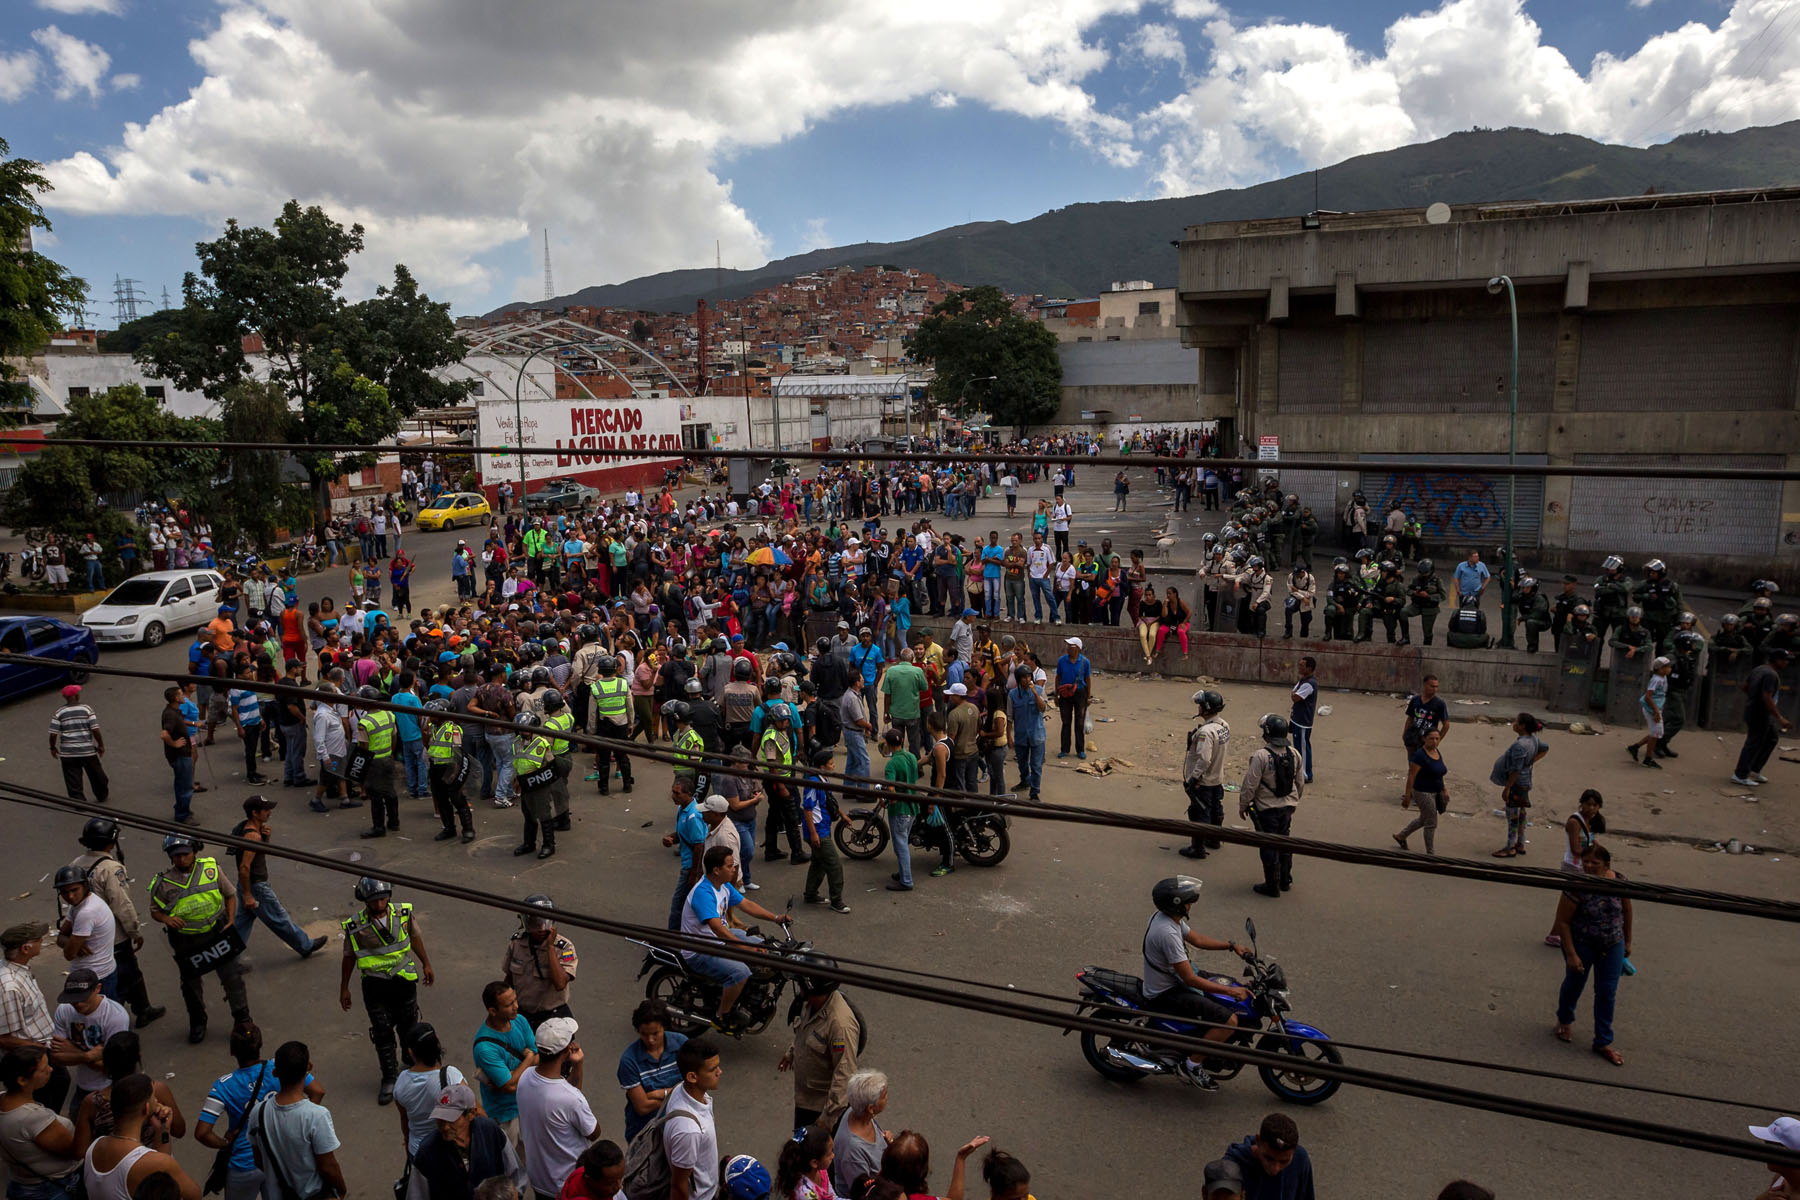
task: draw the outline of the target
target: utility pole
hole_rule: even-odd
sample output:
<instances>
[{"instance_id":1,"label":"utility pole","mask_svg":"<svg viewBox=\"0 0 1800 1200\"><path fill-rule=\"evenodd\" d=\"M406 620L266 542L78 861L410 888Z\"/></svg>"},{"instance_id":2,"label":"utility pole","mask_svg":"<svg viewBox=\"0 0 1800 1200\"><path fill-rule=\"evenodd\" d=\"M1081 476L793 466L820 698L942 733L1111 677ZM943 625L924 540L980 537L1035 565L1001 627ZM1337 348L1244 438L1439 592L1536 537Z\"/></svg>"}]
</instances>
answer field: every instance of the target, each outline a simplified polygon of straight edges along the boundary
<instances>
[{"instance_id":1,"label":"utility pole","mask_svg":"<svg viewBox=\"0 0 1800 1200\"><path fill-rule=\"evenodd\" d=\"M543 229L544 263L544 301L548 302L555 297L547 226Z\"/></svg>"}]
</instances>

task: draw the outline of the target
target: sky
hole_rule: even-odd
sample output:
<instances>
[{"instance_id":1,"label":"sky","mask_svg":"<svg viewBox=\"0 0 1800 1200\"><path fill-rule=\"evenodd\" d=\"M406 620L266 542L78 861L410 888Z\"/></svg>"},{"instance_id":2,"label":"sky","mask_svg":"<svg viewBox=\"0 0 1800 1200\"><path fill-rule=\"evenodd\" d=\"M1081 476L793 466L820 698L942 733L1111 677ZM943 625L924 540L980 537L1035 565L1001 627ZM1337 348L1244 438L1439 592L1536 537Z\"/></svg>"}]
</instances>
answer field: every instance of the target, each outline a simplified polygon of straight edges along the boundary
<instances>
[{"instance_id":1,"label":"sky","mask_svg":"<svg viewBox=\"0 0 1800 1200\"><path fill-rule=\"evenodd\" d=\"M1800 0L1445 0L1433 8L1376 0L1233 6L1221 0L729 0L0 0L0 139L46 168L53 233L38 246L90 281L91 324L115 325L115 278L135 279L152 309L166 289L177 304L196 242L217 236L227 218L266 226L292 197L367 231L346 288L365 295L402 263L459 314L543 296L543 238L548 229L557 293L715 261L741 268L818 247L902 239L971 220L1019 220L1075 202L1172 196L1245 185L1477 126L1523 126L1642 146L1698 129L1728 130L1800 119Z\"/></svg>"}]
</instances>

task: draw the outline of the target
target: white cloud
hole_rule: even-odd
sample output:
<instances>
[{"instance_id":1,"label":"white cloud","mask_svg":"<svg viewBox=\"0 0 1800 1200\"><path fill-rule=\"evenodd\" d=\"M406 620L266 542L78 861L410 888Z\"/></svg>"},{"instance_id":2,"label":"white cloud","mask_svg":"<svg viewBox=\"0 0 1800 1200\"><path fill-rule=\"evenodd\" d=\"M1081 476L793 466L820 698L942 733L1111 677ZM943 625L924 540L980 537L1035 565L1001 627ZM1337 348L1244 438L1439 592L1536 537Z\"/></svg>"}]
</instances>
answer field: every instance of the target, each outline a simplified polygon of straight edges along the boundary
<instances>
[{"instance_id":1,"label":"white cloud","mask_svg":"<svg viewBox=\"0 0 1800 1200\"><path fill-rule=\"evenodd\" d=\"M84 91L92 98L99 98L111 59L110 55L98 46L62 31L55 24L32 32L31 36L49 54L54 68L53 93L58 100L69 100Z\"/></svg>"},{"instance_id":2,"label":"white cloud","mask_svg":"<svg viewBox=\"0 0 1800 1200\"><path fill-rule=\"evenodd\" d=\"M75 15L95 13L115 16L122 15L124 8L123 0L35 0L39 8L64 14Z\"/></svg>"},{"instance_id":3,"label":"white cloud","mask_svg":"<svg viewBox=\"0 0 1800 1200\"><path fill-rule=\"evenodd\" d=\"M189 45L205 77L184 99L124 128L116 146L51 163L57 207L87 213L152 213L267 221L290 195L367 225L369 271L404 260L434 292L471 296L514 285L526 297L539 290L533 228L550 226L558 279L568 288L678 266L710 265L716 239L728 265L760 265L769 240L732 197L727 175L734 155L800 135L813 124L848 111L922 100L945 107L960 101L1051 123L1085 151L1126 164L1138 161L1131 118L1102 111L1083 83L1110 60L1090 32L1100 17L1136 11L1145 0L929 0L876 7L825 0L775 0L725 7L694 1L597 6L589 0L540 0L519 6L445 0L223 0L216 24ZM503 247L513 257L501 272L482 265Z\"/></svg>"},{"instance_id":4,"label":"white cloud","mask_svg":"<svg viewBox=\"0 0 1800 1200\"><path fill-rule=\"evenodd\" d=\"M1147 60L1171 62L1184 69L1187 61L1186 51L1180 32L1176 27L1162 23L1150 22L1139 26L1127 43Z\"/></svg>"},{"instance_id":5,"label":"white cloud","mask_svg":"<svg viewBox=\"0 0 1800 1200\"><path fill-rule=\"evenodd\" d=\"M1515 125L1642 145L1695 129L1732 129L1793 119L1800 95L1800 7L1789 0L1737 0L1715 28L1694 21L1652 38L1629 56L1598 55L1584 75L1544 39L1520 0L1448 0L1436 9L1401 18L1388 27L1380 56L1358 52L1341 32L1317 25L1275 22L1240 27L1221 14L1204 25L1213 53L1201 76L1182 95L1153 108L1139 120L1139 138L1154 145L1154 182L1163 194L1180 194L1265 180L1290 158L1315 166L1476 126Z\"/></svg>"},{"instance_id":6,"label":"white cloud","mask_svg":"<svg viewBox=\"0 0 1800 1200\"><path fill-rule=\"evenodd\" d=\"M142 82L140 74L134 73L119 73L111 77L109 84L112 90L117 91L131 90L137 88Z\"/></svg>"},{"instance_id":7,"label":"white cloud","mask_svg":"<svg viewBox=\"0 0 1800 1200\"><path fill-rule=\"evenodd\" d=\"M803 252L832 246L832 241L827 231L827 218L820 216L808 219L800 238L799 250Z\"/></svg>"},{"instance_id":8,"label":"white cloud","mask_svg":"<svg viewBox=\"0 0 1800 1200\"><path fill-rule=\"evenodd\" d=\"M17 100L32 90L38 79L42 62L34 51L26 50L8 55L0 54L0 102L9 102Z\"/></svg>"},{"instance_id":9,"label":"white cloud","mask_svg":"<svg viewBox=\"0 0 1800 1200\"><path fill-rule=\"evenodd\" d=\"M1637 8L1648 8L1655 0L1628 0L1631 6Z\"/></svg>"}]
</instances>

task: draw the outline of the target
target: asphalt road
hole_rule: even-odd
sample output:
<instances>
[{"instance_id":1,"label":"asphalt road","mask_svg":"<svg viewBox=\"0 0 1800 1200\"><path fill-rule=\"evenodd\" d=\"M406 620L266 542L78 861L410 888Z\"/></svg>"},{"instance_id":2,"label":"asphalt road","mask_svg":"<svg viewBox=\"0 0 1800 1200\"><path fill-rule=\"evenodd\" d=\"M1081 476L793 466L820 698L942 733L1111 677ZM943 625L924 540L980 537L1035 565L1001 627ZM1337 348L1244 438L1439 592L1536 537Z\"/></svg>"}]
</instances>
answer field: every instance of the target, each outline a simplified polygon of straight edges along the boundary
<instances>
[{"instance_id":1,"label":"asphalt road","mask_svg":"<svg viewBox=\"0 0 1800 1200\"><path fill-rule=\"evenodd\" d=\"M1302 859L1294 892L1275 902L1249 892L1261 874L1250 851L1231 848L1206 863L1195 928L1234 937L1253 915L1265 950L1287 966L1297 1016L1343 1039L1760 1102L1780 1099L1798 1040L1784 1003L1799 967L1789 930L1763 921L1647 905L1638 912L1634 977L1622 982L1618 1025L1623 1071L1585 1052L1592 1019L1584 1006L1572 1048L1549 1036L1561 960L1539 943L1555 903L1549 893ZM937 1147L933 1185L947 1186L950 1152L967 1137L985 1133L1030 1165L1041 1193L1177 1192L1197 1185L1200 1168L1277 1105L1253 1077L1202 1096L1169 1079L1115 1086L1088 1069L1075 1042L1045 1029L863 992L857 1000L873 1027L864 1060L892 1077L889 1128L916 1127ZM1090 962L1136 972L1151 883L1189 867L1166 836L1018 820L1010 860L991 872L965 868L901 897L882 890L890 863L848 865L850 916L802 907L796 930L830 952L1074 996L1073 973ZM1318 1109L1293 1110L1325 1196L1432 1197L1446 1180L1467 1175L1506 1196L1755 1195L1768 1181L1759 1166L1349 1087ZM478 809L475 844L435 843L425 802L404 803L402 837L360 842L361 811L313 815L278 786L277 839L373 870L419 871L512 896L547 890L563 905L654 924L665 916L673 869L658 840L670 823L666 768L644 765L636 794L601 800L577 786L576 828L549 862L514 859L517 812ZM354 1191L385 1189L402 1162L397 1118L372 1102L378 1074L361 1012L337 1009L335 949L302 963L262 930L252 935L250 997L268 1043L307 1040L337 1122ZM1102 678L1096 753L1129 761L1100 781L1051 760L1045 799L1170 816L1185 810L1175 782L1191 683ZM1403 821L1393 802L1395 701L1327 694L1335 712L1318 726L1319 785L1308 793L1295 833L1375 845ZM1537 785L1547 817L1591 782L1640 819L1657 807L1695 838L1737 834L1751 808L1713 786L1712 757L1735 750L1719 743L1647 784L1615 745L1555 733ZM415 897L438 980L421 1004L462 1066L514 916L433 898ZM636 947L576 930L582 961L574 1002L590 1064L586 1088L606 1135L618 1138L623 1116L611 1065L632 1037L627 1014L641 994ZM1772 1113L1350 1053L1350 1064L1734 1135ZM86 694L103 718L116 807L168 815L168 774L155 741L160 684L96 677ZM790 1085L775 1069L784 1041L778 1031L728 1046L718 1103L722 1150L773 1159L787 1131ZM213 988L213 1037L198 1049L186 1045L173 966L153 935L144 956L152 993L172 1014L145 1034L146 1069L169 1082L191 1121L212 1078L228 1069L223 1002ZM1613 839L1620 867L1630 877L1793 899L1791 861L1697 853L1686 844ZM75 854L80 819L16 808L7 827L13 883L0 901L0 925L54 911L48 873ZM1484 777L1502 732L1460 725L1449 743L1454 817L1444 820L1443 853L1482 857L1500 841ZM349 876L277 862L272 875L284 902L312 932L331 932L354 907ZM58 700L50 693L9 706L2 778L55 790L60 778L44 748L43 726ZM195 810L209 827L228 828L247 793L236 743L220 742L201 765ZM1278 690L1227 686L1238 771L1258 713L1281 705ZM450 535L409 535L430 599L446 595ZM757 864L761 901L776 907L801 890L802 867ZM155 651L113 651L106 663L181 671L185 638ZM141 885L160 861L152 838L128 834L125 851ZM1530 865L1554 865L1556 832L1534 830ZM1791 773L1763 791L1759 811L1793 796ZM189 1142L178 1153L192 1174L203 1175L210 1153ZM343 588L340 576L304 579L303 600ZM39 983L54 994L61 965L54 954L38 961Z\"/></svg>"}]
</instances>

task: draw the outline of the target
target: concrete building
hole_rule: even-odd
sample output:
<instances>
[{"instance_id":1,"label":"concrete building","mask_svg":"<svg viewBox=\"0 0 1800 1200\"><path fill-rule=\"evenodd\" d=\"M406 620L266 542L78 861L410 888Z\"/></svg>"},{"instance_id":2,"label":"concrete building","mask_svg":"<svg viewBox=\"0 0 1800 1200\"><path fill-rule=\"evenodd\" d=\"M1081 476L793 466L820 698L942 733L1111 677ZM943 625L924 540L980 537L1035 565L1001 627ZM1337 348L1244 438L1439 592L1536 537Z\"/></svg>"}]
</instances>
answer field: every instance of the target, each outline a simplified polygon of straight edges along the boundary
<instances>
[{"instance_id":1,"label":"concrete building","mask_svg":"<svg viewBox=\"0 0 1800 1200\"><path fill-rule=\"evenodd\" d=\"M1429 543L1490 551L1504 537L1508 484L1480 467L1507 459L1511 341L1507 296L1487 292L1489 277L1506 274L1516 283L1519 309L1518 460L1529 463L1794 468L1800 458L1800 188L1559 203L1472 205L1215 223L1189 227L1180 244L1178 321L1183 342L1239 381L1234 401L1216 410L1246 449L1276 438L1285 488L1322 513L1340 510L1358 487L1379 515L1396 500L1424 521ZM1678 575L1738 585L1772 570L1787 588L1800 581L1800 485L1772 481L1700 482L1656 468L1631 478L1519 479L1513 519L1523 562L1587 571L1608 553L1674 558ZM1449 477L1296 469L1306 458L1392 459L1411 456L1461 460L1469 473Z\"/></svg>"}]
</instances>

